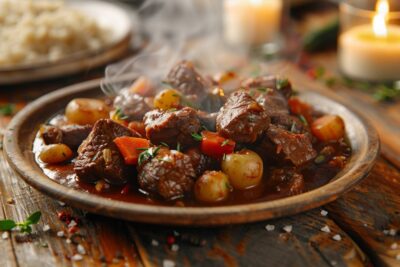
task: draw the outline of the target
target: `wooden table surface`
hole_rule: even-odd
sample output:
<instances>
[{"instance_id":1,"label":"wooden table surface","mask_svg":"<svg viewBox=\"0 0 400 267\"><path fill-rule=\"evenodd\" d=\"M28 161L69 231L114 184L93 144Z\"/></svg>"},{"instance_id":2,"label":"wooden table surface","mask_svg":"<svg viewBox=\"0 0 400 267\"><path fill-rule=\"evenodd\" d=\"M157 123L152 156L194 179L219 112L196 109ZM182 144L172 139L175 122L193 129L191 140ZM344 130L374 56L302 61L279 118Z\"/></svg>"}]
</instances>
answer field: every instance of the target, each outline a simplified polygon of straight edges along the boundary
<instances>
[{"instance_id":1,"label":"wooden table surface","mask_svg":"<svg viewBox=\"0 0 400 267\"><path fill-rule=\"evenodd\" d=\"M328 95L339 94L345 103L362 112L369 118L381 134L383 146L383 156L379 158L370 175L352 190L337 200L323 207L291 217L249 224L211 228L170 227L133 223L86 213L49 198L25 184L9 166L3 154L0 152L0 219L11 218L17 221L23 221L32 212L40 210L43 216L31 235L25 236L13 231L8 236L0 232L0 266L32 266L36 267L59 266L238 266L400 266L400 124L399 117L400 103L392 103L380 104L364 93L341 87L330 90L321 85L317 86L293 65L286 65L283 69L292 79L304 81L301 85ZM100 68L82 74L41 82L12 86L0 86L0 103L15 103L19 107L50 91L75 83L103 76L104 69ZM323 66L335 73L335 53L327 52L309 58L309 65ZM75 233L69 233L67 224L58 218L60 213L69 214L78 220L79 231ZM11 118L0 114L0 137L3 130ZM174 246L168 245L174 239Z\"/></svg>"}]
</instances>

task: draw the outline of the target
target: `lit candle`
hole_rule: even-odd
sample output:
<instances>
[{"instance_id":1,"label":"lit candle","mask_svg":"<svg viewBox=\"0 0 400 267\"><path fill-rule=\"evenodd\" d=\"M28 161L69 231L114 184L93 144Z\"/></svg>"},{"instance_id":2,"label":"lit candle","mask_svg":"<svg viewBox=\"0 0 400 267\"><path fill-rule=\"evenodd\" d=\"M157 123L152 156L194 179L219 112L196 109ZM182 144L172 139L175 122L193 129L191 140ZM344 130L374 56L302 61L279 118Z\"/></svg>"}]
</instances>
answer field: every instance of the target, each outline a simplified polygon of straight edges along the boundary
<instances>
[{"instance_id":1,"label":"lit candle","mask_svg":"<svg viewBox=\"0 0 400 267\"><path fill-rule=\"evenodd\" d=\"M274 41L280 29L282 9L282 0L224 0L224 35L227 42L234 45L258 46L266 43Z\"/></svg>"},{"instance_id":2,"label":"lit candle","mask_svg":"<svg viewBox=\"0 0 400 267\"><path fill-rule=\"evenodd\" d=\"M387 0L378 0L376 7L376 12L372 20L372 25L366 25L356 26L341 34L339 41L339 62L342 72L346 75L352 78L373 81L395 80L400 79L400 26L396 25L389 25L387 21L389 16L389 5Z\"/></svg>"}]
</instances>

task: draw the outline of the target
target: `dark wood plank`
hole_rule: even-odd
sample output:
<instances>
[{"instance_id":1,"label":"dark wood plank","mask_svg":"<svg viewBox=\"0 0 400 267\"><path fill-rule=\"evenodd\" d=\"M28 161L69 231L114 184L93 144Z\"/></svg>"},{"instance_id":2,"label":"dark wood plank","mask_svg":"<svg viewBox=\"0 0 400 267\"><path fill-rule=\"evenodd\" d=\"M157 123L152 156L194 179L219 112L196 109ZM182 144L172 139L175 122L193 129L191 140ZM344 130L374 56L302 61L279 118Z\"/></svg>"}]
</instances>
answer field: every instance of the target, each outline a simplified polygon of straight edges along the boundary
<instances>
[{"instance_id":1,"label":"dark wood plank","mask_svg":"<svg viewBox=\"0 0 400 267\"><path fill-rule=\"evenodd\" d=\"M397 169L388 166L386 160L380 159L377 163L369 177L365 180L353 190L334 202L326 206L330 216L363 248L377 265L382 266L400 266L400 173Z\"/></svg>"},{"instance_id":2,"label":"dark wood plank","mask_svg":"<svg viewBox=\"0 0 400 267\"><path fill-rule=\"evenodd\" d=\"M369 260L353 241L330 219L321 215L320 210L316 209L307 213L287 218L265 222L234 226L229 226L218 228L181 228L140 225L130 226L132 235L137 238L140 254L147 266L160 266L167 261L171 261L177 266L366 266L370 265ZM179 249L169 246L167 240L174 236ZM267 224L276 226L274 231L268 231L264 228ZM283 229L288 225L292 226L292 232L286 233ZM330 229L330 233L322 232L321 228L327 225ZM340 234L342 240L338 241L333 240L333 235Z\"/></svg>"}]
</instances>

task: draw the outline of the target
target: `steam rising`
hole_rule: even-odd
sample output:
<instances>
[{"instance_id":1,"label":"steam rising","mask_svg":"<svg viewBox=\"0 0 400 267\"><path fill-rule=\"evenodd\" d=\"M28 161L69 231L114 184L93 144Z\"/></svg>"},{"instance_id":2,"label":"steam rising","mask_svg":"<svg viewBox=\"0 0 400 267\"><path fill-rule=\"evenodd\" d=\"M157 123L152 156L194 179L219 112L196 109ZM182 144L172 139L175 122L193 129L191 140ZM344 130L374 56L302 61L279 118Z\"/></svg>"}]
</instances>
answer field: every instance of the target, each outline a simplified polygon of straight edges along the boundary
<instances>
[{"instance_id":1,"label":"steam rising","mask_svg":"<svg viewBox=\"0 0 400 267\"><path fill-rule=\"evenodd\" d=\"M116 94L124 87L130 85L131 81L124 83L114 83L115 79L126 77L131 77L133 80L142 75L145 75L155 83L161 82L173 65L183 59L191 60L209 71L213 71L217 68L222 69L227 69L226 63L222 68L218 62L217 56L223 55L224 48L220 38L221 25L220 18L221 6L221 1L209 0L186 1L178 0L147 0L139 10L139 15L143 30L144 40L147 44L145 48L138 54L121 62L115 64L109 65L106 69L105 77L102 84L102 88L107 94ZM104 90L105 86L108 90Z\"/></svg>"}]
</instances>

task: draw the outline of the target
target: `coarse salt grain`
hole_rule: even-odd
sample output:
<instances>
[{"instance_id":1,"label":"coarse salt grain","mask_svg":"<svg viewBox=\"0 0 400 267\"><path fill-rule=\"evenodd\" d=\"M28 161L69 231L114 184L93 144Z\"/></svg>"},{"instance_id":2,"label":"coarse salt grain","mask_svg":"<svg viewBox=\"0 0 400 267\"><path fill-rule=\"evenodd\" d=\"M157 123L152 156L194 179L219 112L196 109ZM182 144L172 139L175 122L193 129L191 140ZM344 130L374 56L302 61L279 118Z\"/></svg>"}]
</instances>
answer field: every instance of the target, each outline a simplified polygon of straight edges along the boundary
<instances>
[{"instance_id":1,"label":"coarse salt grain","mask_svg":"<svg viewBox=\"0 0 400 267\"><path fill-rule=\"evenodd\" d=\"M58 204L63 207L63 206L67 205L65 203L61 201L57 201Z\"/></svg>"},{"instance_id":2,"label":"coarse salt grain","mask_svg":"<svg viewBox=\"0 0 400 267\"><path fill-rule=\"evenodd\" d=\"M68 224L68 228L71 228L77 225L78 224L74 221L76 220L70 220L72 221Z\"/></svg>"},{"instance_id":3,"label":"coarse salt grain","mask_svg":"<svg viewBox=\"0 0 400 267\"><path fill-rule=\"evenodd\" d=\"M323 216L327 216L328 215L328 211L324 210L321 210L321 215Z\"/></svg>"},{"instance_id":4,"label":"coarse salt grain","mask_svg":"<svg viewBox=\"0 0 400 267\"><path fill-rule=\"evenodd\" d=\"M43 226L42 230L45 232L49 231L50 230L50 226L47 224Z\"/></svg>"},{"instance_id":5,"label":"coarse salt grain","mask_svg":"<svg viewBox=\"0 0 400 267\"><path fill-rule=\"evenodd\" d=\"M79 261L83 260L83 256L79 254L76 254L72 256L71 259L71 260L75 261Z\"/></svg>"},{"instance_id":6,"label":"coarse salt grain","mask_svg":"<svg viewBox=\"0 0 400 267\"><path fill-rule=\"evenodd\" d=\"M330 229L329 226L326 225L320 229L322 232L330 233Z\"/></svg>"},{"instance_id":7,"label":"coarse salt grain","mask_svg":"<svg viewBox=\"0 0 400 267\"><path fill-rule=\"evenodd\" d=\"M175 262L171 260L165 259L163 261L163 267L175 267Z\"/></svg>"},{"instance_id":8,"label":"coarse salt grain","mask_svg":"<svg viewBox=\"0 0 400 267\"><path fill-rule=\"evenodd\" d=\"M336 241L341 241L342 239L340 235L338 234L335 235L331 238Z\"/></svg>"},{"instance_id":9,"label":"coarse salt grain","mask_svg":"<svg viewBox=\"0 0 400 267\"><path fill-rule=\"evenodd\" d=\"M4 239L5 240L9 238L9 233L7 232L2 233L2 237L1 235L2 239Z\"/></svg>"},{"instance_id":10,"label":"coarse salt grain","mask_svg":"<svg viewBox=\"0 0 400 267\"><path fill-rule=\"evenodd\" d=\"M84 247L80 244L77 246L77 249L78 253L82 255L86 254L86 251Z\"/></svg>"},{"instance_id":11,"label":"coarse salt grain","mask_svg":"<svg viewBox=\"0 0 400 267\"><path fill-rule=\"evenodd\" d=\"M336 266L337 264L337 262L336 261L332 261L330 262L332 266Z\"/></svg>"},{"instance_id":12,"label":"coarse salt grain","mask_svg":"<svg viewBox=\"0 0 400 267\"><path fill-rule=\"evenodd\" d=\"M265 226L265 229L268 231L274 231L275 230L275 226L270 224L269 224Z\"/></svg>"},{"instance_id":13,"label":"coarse salt grain","mask_svg":"<svg viewBox=\"0 0 400 267\"><path fill-rule=\"evenodd\" d=\"M67 244L71 244L72 243L71 239L67 238L66 241Z\"/></svg>"},{"instance_id":14,"label":"coarse salt grain","mask_svg":"<svg viewBox=\"0 0 400 267\"><path fill-rule=\"evenodd\" d=\"M64 236L64 232L62 231L58 231L57 234L58 237L63 237Z\"/></svg>"},{"instance_id":15,"label":"coarse salt grain","mask_svg":"<svg viewBox=\"0 0 400 267\"><path fill-rule=\"evenodd\" d=\"M156 240L152 239L151 244L153 246L158 246L159 244L160 243Z\"/></svg>"},{"instance_id":16,"label":"coarse salt grain","mask_svg":"<svg viewBox=\"0 0 400 267\"><path fill-rule=\"evenodd\" d=\"M394 250L398 248L398 244L397 243L393 243L390 247L393 251Z\"/></svg>"},{"instance_id":17,"label":"coarse salt grain","mask_svg":"<svg viewBox=\"0 0 400 267\"><path fill-rule=\"evenodd\" d=\"M390 236L395 236L397 234L397 230L393 229L390 229L388 233Z\"/></svg>"},{"instance_id":18,"label":"coarse salt grain","mask_svg":"<svg viewBox=\"0 0 400 267\"><path fill-rule=\"evenodd\" d=\"M171 247L171 251L176 252L179 250L179 245L175 244L174 243Z\"/></svg>"},{"instance_id":19,"label":"coarse salt grain","mask_svg":"<svg viewBox=\"0 0 400 267\"><path fill-rule=\"evenodd\" d=\"M287 225L283 227L283 230L288 233L292 232L293 227L291 226L293 225Z\"/></svg>"}]
</instances>

